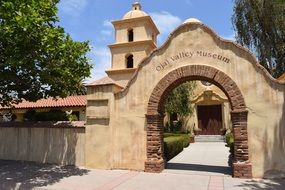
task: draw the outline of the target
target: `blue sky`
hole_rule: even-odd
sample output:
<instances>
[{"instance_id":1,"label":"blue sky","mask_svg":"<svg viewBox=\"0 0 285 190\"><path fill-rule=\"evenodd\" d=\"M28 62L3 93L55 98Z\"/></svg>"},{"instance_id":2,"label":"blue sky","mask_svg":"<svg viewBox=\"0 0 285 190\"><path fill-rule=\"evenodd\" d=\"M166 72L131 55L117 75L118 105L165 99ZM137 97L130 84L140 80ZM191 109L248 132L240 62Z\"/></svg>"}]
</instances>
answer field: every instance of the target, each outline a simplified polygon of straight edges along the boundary
<instances>
[{"instance_id":1,"label":"blue sky","mask_svg":"<svg viewBox=\"0 0 285 190\"><path fill-rule=\"evenodd\" d=\"M92 73L90 78L85 82L90 82L105 76L105 69L110 68L111 60L110 52L107 45L114 43L114 30L110 21L121 19L124 14L131 10L131 5L136 1L126 0L61 0L58 6L59 10L58 15L60 19L59 25L66 29L64 30L71 35L74 40L83 41L89 40L92 48L88 55L93 65ZM210 0L157 0L153 1L149 0L141 0L142 10L149 14L157 25L161 33L158 39L158 47L165 41L170 33L180 24L188 18L196 18L212 28L219 35L230 40L234 38L234 32L231 22L231 18L233 11L233 5L232 0L220 0L216 1Z\"/></svg>"}]
</instances>

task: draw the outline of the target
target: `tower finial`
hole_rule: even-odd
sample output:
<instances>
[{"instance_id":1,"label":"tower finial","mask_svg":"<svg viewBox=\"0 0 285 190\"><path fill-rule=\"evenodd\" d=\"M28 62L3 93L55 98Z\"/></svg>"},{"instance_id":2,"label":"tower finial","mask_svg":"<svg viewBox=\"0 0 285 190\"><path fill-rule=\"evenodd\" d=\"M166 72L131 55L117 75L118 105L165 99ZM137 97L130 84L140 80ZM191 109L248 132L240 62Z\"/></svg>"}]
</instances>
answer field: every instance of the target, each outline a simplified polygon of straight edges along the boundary
<instances>
[{"instance_id":1,"label":"tower finial","mask_svg":"<svg viewBox=\"0 0 285 190\"><path fill-rule=\"evenodd\" d=\"M132 4L132 10L141 10L142 7L140 3L138 2L136 2Z\"/></svg>"}]
</instances>

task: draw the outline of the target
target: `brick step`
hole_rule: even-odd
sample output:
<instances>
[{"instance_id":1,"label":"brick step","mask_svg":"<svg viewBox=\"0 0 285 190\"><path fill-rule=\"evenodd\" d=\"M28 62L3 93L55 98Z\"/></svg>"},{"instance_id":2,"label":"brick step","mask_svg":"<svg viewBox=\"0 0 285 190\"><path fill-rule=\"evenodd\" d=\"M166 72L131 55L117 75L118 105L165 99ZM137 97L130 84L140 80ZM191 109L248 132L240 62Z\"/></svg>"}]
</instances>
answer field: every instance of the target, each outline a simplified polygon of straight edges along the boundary
<instances>
[{"instance_id":1,"label":"brick step","mask_svg":"<svg viewBox=\"0 0 285 190\"><path fill-rule=\"evenodd\" d=\"M224 142L224 136L218 135L196 135L195 138L195 142Z\"/></svg>"}]
</instances>

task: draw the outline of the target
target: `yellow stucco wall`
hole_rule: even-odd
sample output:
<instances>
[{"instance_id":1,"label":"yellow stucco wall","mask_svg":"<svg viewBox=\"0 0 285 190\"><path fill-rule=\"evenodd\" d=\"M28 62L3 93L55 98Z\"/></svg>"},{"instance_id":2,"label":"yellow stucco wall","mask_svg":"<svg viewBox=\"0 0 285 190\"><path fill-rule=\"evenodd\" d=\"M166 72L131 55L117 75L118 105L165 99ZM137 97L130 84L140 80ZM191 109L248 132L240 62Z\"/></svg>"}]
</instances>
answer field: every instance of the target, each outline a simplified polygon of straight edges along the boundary
<instances>
[{"instance_id":1,"label":"yellow stucco wall","mask_svg":"<svg viewBox=\"0 0 285 190\"><path fill-rule=\"evenodd\" d=\"M107 71L108 76L114 80L124 88L130 79L135 70L131 69L127 69L127 57L133 54L133 68L137 68L139 63L148 55L150 54L152 50L156 48L156 44L157 36L159 32L157 28L151 18L145 12L141 11L141 6L135 3L133 6L133 10L128 13L124 16L122 20L113 21L112 24L114 25L115 33L115 43L110 45L109 46L111 53L112 58L111 63L111 69ZM133 41L129 41L129 30L133 30Z\"/></svg>"},{"instance_id":2,"label":"yellow stucco wall","mask_svg":"<svg viewBox=\"0 0 285 190\"><path fill-rule=\"evenodd\" d=\"M156 41L157 32L147 16L145 17L135 18L135 22L132 20L126 20L114 21L113 23L116 33L115 32L115 37L116 43L124 43L128 42L128 31L129 29L133 29L134 33L134 41L137 41L152 40L154 35L155 37L154 41Z\"/></svg>"},{"instance_id":3,"label":"yellow stucco wall","mask_svg":"<svg viewBox=\"0 0 285 190\"><path fill-rule=\"evenodd\" d=\"M112 58L112 69L125 69L126 67L126 55L130 54L131 53L133 54L134 66L135 67L137 67L141 60L147 56L151 51L152 49L149 43L141 43L140 45L136 44L124 46L115 47L115 46L111 48Z\"/></svg>"},{"instance_id":4,"label":"yellow stucco wall","mask_svg":"<svg viewBox=\"0 0 285 190\"><path fill-rule=\"evenodd\" d=\"M266 170L276 169L285 171L285 104L284 100L285 94L285 85L277 82L272 78L266 75L264 69L257 65L255 58L246 50L235 44L226 40L222 40L217 36L207 27L199 23L186 23L176 29L168 41L139 65L138 71L123 92L115 94L110 91L102 91L101 96L109 100L108 108L110 113L109 123L104 125L93 124L87 125L87 135L86 143L93 146L86 146L86 150L91 153L86 154L86 160L87 166L101 168L118 168L143 170L146 157L146 120L145 116L150 95L158 82L170 72L178 68L188 65L205 65L216 68L229 76L238 86L245 100L248 112L248 135L249 155L253 170L253 177L262 177ZM95 94L89 88L89 99L96 99ZM98 153L100 153L100 159L98 159Z\"/></svg>"}]
</instances>

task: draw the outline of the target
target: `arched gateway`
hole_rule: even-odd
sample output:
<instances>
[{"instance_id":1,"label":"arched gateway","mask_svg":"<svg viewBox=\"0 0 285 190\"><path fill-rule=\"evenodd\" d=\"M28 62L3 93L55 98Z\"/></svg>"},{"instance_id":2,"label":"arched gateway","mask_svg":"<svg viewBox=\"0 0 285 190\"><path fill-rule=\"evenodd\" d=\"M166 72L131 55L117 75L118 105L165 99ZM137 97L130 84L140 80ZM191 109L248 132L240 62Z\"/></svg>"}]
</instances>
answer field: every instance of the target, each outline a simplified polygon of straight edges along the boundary
<instances>
[{"instance_id":1,"label":"arched gateway","mask_svg":"<svg viewBox=\"0 0 285 190\"><path fill-rule=\"evenodd\" d=\"M235 140L234 147L235 160L233 166L234 171L233 175L237 177L263 177L267 171L285 172L285 83L271 77L265 69L259 65L255 58L249 51L233 42L220 38L208 27L195 19L189 19L177 28L169 37L166 43L159 48L156 48L156 38L159 33L151 17L141 10L140 4L135 3L132 10L120 20L112 22L116 31L116 42L110 46L112 57L112 68L106 71L108 76L88 85L86 117L87 115L85 157L87 167L111 169L113 168L141 170L152 172L160 172L164 167L162 137L162 117L165 98L172 89L183 82L190 80L204 80L215 84L226 94L231 106L231 121ZM132 68L127 68L128 54L133 56ZM128 32L131 28L133 32L133 41L129 41Z\"/></svg>"},{"instance_id":2,"label":"arched gateway","mask_svg":"<svg viewBox=\"0 0 285 190\"><path fill-rule=\"evenodd\" d=\"M230 102L232 108L231 115L233 126L233 131L235 142L234 147L235 151L234 153L235 161L233 164L234 177L252 177L251 170L251 165L249 161L248 150L247 118L248 110L247 112L244 99L236 83L228 76L224 73L212 67L203 65L191 65L178 68L170 72L163 78L159 82L155 87L151 94L148 104L146 117L147 119L147 160L145 164L145 170L151 172L159 172L164 169L165 163L163 156L163 134L164 102L171 91L181 83L191 80L201 80L210 82L221 88L227 96Z\"/></svg>"}]
</instances>

